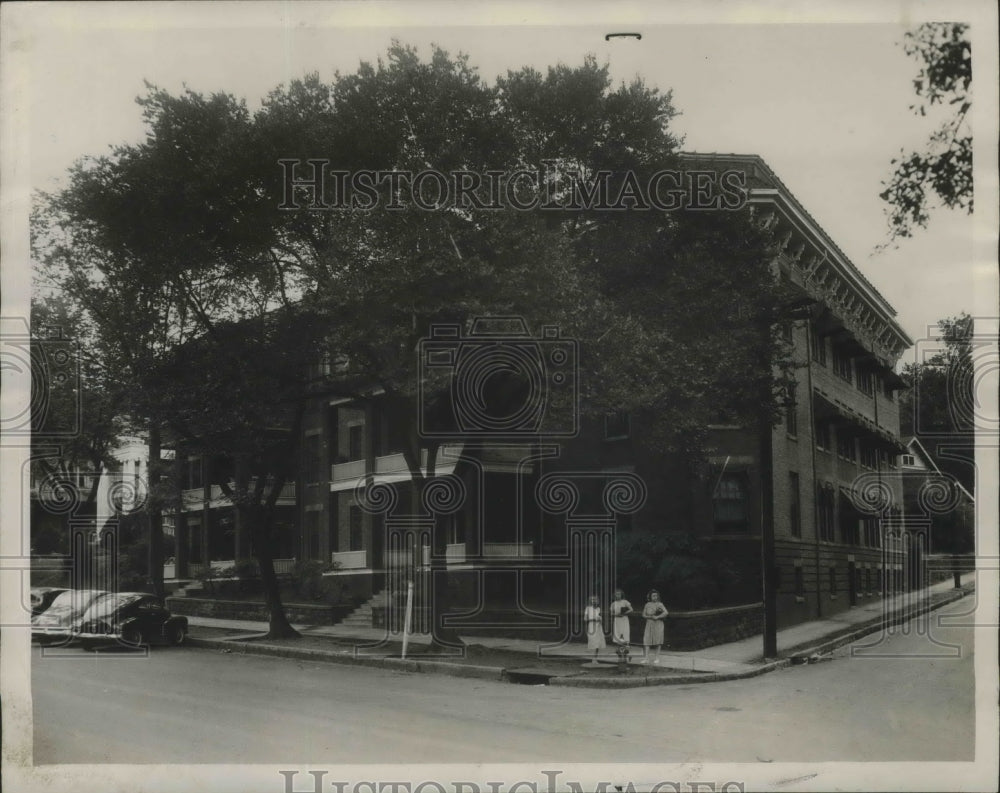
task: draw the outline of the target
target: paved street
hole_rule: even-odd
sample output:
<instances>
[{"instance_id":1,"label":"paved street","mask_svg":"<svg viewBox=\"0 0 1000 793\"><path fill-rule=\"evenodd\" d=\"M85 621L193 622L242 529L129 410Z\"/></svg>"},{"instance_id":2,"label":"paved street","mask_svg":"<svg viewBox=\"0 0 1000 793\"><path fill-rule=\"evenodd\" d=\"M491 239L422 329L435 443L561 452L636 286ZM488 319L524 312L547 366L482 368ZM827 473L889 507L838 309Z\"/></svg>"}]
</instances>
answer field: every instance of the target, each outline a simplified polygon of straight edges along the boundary
<instances>
[{"instance_id":1,"label":"paved street","mask_svg":"<svg viewBox=\"0 0 1000 793\"><path fill-rule=\"evenodd\" d=\"M932 627L934 639L963 646L960 659L919 657L936 647L911 624L911 634L890 636L877 650L896 657L856 658L846 646L827 660L734 682L621 690L589 690L509 684L229 654L193 648L154 648L148 659L111 652L94 655L73 649L66 658L44 658L33 648L34 763L137 763L406 762L526 762L557 759L568 762L969 760L974 746L974 696L972 628ZM964 613L969 603L958 601L931 616Z\"/></svg>"}]
</instances>

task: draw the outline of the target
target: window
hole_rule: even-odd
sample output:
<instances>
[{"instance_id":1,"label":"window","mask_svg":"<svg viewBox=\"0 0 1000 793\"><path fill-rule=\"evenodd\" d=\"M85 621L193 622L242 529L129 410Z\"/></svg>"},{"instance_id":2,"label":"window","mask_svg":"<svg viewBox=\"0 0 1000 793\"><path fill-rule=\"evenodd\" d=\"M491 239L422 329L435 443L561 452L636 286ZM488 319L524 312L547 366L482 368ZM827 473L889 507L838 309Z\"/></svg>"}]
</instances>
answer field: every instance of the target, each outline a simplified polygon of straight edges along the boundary
<instances>
[{"instance_id":1,"label":"window","mask_svg":"<svg viewBox=\"0 0 1000 793\"><path fill-rule=\"evenodd\" d=\"M854 437L850 435L845 431L840 431L837 435L837 453L839 457L852 462L856 460L855 441Z\"/></svg>"},{"instance_id":2,"label":"window","mask_svg":"<svg viewBox=\"0 0 1000 793\"><path fill-rule=\"evenodd\" d=\"M801 513L800 490L800 482L798 473L794 472L789 472L789 510L790 530L793 537L801 537Z\"/></svg>"},{"instance_id":3,"label":"window","mask_svg":"<svg viewBox=\"0 0 1000 793\"><path fill-rule=\"evenodd\" d=\"M852 382L852 363L851 358L842 347L835 346L833 350L833 370L836 375L848 382Z\"/></svg>"},{"instance_id":4,"label":"window","mask_svg":"<svg viewBox=\"0 0 1000 793\"><path fill-rule=\"evenodd\" d=\"M834 513L834 495L832 487L828 484L817 484L817 509L819 525L819 539L824 541L833 542L835 538Z\"/></svg>"},{"instance_id":5,"label":"window","mask_svg":"<svg viewBox=\"0 0 1000 793\"><path fill-rule=\"evenodd\" d=\"M363 513L360 507L356 505L351 505L350 510L350 550L355 551L363 549Z\"/></svg>"},{"instance_id":6,"label":"window","mask_svg":"<svg viewBox=\"0 0 1000 793\"><path fill-rule=\"evenodd\" d=\"M826 339L818 333L813 326L810 335L811 356L813 361L822 365L826 366Z\"/></svg>"},{"instance_id":7,"label":"window","mask_svg":"<svg viewBox=\"0 0 1000 793\"><path fill-rule=\"evenodd\" d=\"M881 378L882 382L882 386L884 395L888 400L892 401L894 398L894 391L890 384L889 378Z\"/></svg>"},{"instance_id":8,"label":"window","mask_svg":"<svg viewBox=\"0 0 1000 793\"><path fill-rule=\"evenodd\" d=\"M311 510L305 513L306 527L306 547L308 550L308 558L315 559L319 559L320 553L320 529L319 531L321 512L315 510Z\"/></svg>"},{"instance_id":9,"label":"window","mask_svg":"<svg viewBox=\"0 0 1000 793\"><path fill-rule=\"evenodd\" d=\"M873 445L863 442L860 445L860 463L862 467L872 469L877 468L878 456L877 450Z\"/></svg>"},{"instance_id":10,"label":"window","mask_svg":"<svg viewBox=\"0 0 1000 793\"><path fill-rule=\"evenodd\" d=\"M814 423L814 433L816 448L827 451L831 449L831 437L830 424L820 419L816 419Z\"/></svg>"},{"instance_id":11,"label":"window","mask_svg":"<svg viewBox=\"0 0 1000 793\"><path fill-rule=\"evenodd\" d=\"M794 576L795 594L800 597L804 597L805 593L804 574L802 566L796 566Z\"/></svg>"},{"instance_id":12,"label":"window","mask_svg":"<svg viewBox=\"0 0 1000 793\"><path fill-rule=\"evenodd\" d=\"M789 321L782 323L781 328L782 338L788 343L793 343L793 333L794 327L793 322Z\"/></svg>"},{"instance_id":13,"label":"window","mask_svg":"<svg viewBox=\"0 0 1000 793\"><path fill-rule=\"evenodd\" d=\"M185 481L186 489L199 489L203 487L202 468L202 461L200 457L188 457Z\"/></svg>"},{"instance_id":14,"label":"window","mask_svg":"<svg viewBox=\"0 0 1000 793\"><path fill-rule=\"evenodd\" d=\"M323 479L322 474L322 461L321 436L318 434L311 434L306 436L306 458L305 463L307 483L318 483Z\"/></svg>"},{"instance_id":15,"label":"window","mask_svg":"<svg viewBox=\"0 0 1000 793\"><path fill-rule=\"evenodd\" d=\"M365 459L366 427L366 411L362 408L347 406L338 406L336 421L336 462L341 463Z\"/></svg>"},{"instance_id":16,"label":"window","mask_svg":"<svg viewBox=\"0 0 1000 793\"><path fill-rule=\"evenodd\" d=\"M748 501L748 484L746 474L742 472L723 473L719 478L713 493L713 509L715 529L719 533L747 531L748 527L749 506Z\"/></svg>"},{"instance_id":17,"label":"window","mask_svg":"<svg viewBox=\"0 0 1000 793\"><path fill-rule=\"evenodd\" d=\"M624 439L630 437L630 417L628 413L624 411L616 411L605 415L604 424L604 440L611 440Z\"/></svg>"},{"instance_id":18,"label":"window","mask_svg":"<svg viewBox=\"0 0 1000 793\"><path fill-rule=\"evenodd\" d=\"M837 575L835 566L830 566L828 569L828 583L830 595L833 596L837 594Z\"/></svg>"},{"instance_id":19,"label":"window","mask_svg":"<svg viewBox=\"0 0 1000 793\"><path fill-rule=\"evenodd\" d=\"M839 516L839 522L842 541L847 544L858 545L860 541L860 516L847 494L842 489L840 493Z\"/></svg>"},{"instance_id":20,"label":"window","mask_svg":"<svg viewBox=\"0 0 1000 793\"><path fill-rule=\"evenodd\" d=\"M915 466L915 455L905 454L901 456L901 462L903 466Z\"/></svg>"},{"instance_id":21,"label":"window","mask_svg":"<svg viewBox=\"0 0 1000 793\"><path fill-rule=\"evenodd\" d=\"M872 516L865 516L863 520L865 543L868 547L877 548L881 547L881 538L879 528L879 518Z\"/></svg>"},{"instance_id":22,"label":"window","mask_svg":"<svg viewBox=\"0 0 1000 793\"><path fill-rule=\"evenodd\" d=\"M874 396L875 386L875 374L867 367L859 366L857 370L857 386L859 390L869 396Z\"/></svg>"},{"instance_id":23,"label":"window","mask_svg":"<svg viewBox=\"0 0 1000 793\"><path fill-rule=\"evenodd\" d=\"M796 436L798 427L797 418L797 387L795 383L791 383L789 387L787 396L785 417L786 419L786 431L791 436Z\"/></svg>"},{"instance_id":24,"label":"window","mask_svg":"<svg viewBox=\"0 0 1000 793\"><path fill-rule=\"evenodd\" d=\"M865 573L865 591L869 593L873 592L872 587L872 572L871 568L866 568Z\"/></svg>"},{"instance_id":25,"label":"window","mask_svg":"<svg viewBox=\"0 0 1000 793\"><path fill-rule=\"evenodd\" d=\"M364 441L365 429L364 424L352 424L348 429L349 438L348 447L349 460L359 460L365 458Z\"/></svg>"}]
</instances>

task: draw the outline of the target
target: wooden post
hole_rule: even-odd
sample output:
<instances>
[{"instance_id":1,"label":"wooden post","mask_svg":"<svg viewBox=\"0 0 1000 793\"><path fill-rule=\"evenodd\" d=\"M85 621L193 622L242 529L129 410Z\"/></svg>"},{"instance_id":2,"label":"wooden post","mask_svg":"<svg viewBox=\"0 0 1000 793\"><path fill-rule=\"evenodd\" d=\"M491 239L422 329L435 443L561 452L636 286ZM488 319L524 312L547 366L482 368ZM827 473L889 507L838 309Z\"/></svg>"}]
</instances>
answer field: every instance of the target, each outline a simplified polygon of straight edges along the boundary
<instances>
[{"instance_id":1,"label":"wooden post","mask_svg":"<svg viewBox=\"0 0 1000 793\"><path fill-rule=\"evenodd\" d=\"M403 640L401 657L405 660L407 651L409 637L411 630L412 609L414 584L412 580L407 581L407 596L404 623Z\"/></svg>"}]
</instances>

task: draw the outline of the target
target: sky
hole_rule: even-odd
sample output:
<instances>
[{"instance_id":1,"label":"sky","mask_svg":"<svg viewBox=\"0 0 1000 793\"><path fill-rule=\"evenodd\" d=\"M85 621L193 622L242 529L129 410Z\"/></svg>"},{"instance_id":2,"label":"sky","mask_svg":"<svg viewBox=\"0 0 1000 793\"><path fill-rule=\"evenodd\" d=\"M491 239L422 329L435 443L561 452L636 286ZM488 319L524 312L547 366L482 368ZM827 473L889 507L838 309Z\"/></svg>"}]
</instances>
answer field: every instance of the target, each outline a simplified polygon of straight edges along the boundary
<instances>
[{"instance_id":1,"label":"sky","mask_svg":"<svg viewBox=\"0 0 1000 793\"><path fill-rule=\"evenodd\" d=\"M13 90L16 125L28 156L25 182L33 191L58 189L69 166L81 156L105 153L110 145L141 140L144 130L135 97L145 93L144 80L170 91L227 92L246 99L252 110L269 90L312 71L327 79L384 55L393 38L416 46L425 57L434 43L453 53L464 51L486 80L527 64L543 70L554 63L580 64L587 52L608 63L616 83L640 76L649 84L671 92L680 115L671 123L689 151L755 153L761 155L823 228L895 308L902 328L918 342L939 319L962 312L996 315L995 264L974 251L974 219L955 211L933 212L930 227L878 254L875 249L888 239L883 203L878 197L894 156L921 146L933 124L910 111L917 65L900 46L914 4L854 6L850 17L834 17L821 5L811 14L782 15L783 4L676 5L668 12L624 4L613 16L592 6L547 5L542 12L525 6L478 6L494 13L459 11L467 6L299 3L95 4L85 2L21 8L4 46L8 91ZM642 33L642 40L603 38L624 29ZM964 6L952 4L957 19Z\"/></svg>"}]
</instances>

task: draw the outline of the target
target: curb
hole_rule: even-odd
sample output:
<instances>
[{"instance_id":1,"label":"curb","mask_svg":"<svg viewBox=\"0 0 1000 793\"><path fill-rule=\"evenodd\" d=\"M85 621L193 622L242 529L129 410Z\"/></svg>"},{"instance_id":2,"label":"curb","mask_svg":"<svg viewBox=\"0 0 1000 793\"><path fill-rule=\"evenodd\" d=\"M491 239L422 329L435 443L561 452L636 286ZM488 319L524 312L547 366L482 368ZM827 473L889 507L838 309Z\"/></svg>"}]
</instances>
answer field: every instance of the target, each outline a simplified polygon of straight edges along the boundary
<instances>
[{"instance_id":1,"label":"curb","mask_svg":"<svg viewBox=\"0 0 1000 793\"><path fill-rule=\"evenodd\" d=\"M555 677L549 681L549 685L583 688L640 688L650 686L661 686L699 684L719 682L755 677L790 665L790 659L779 659L745 670L730 672L704 673L696 675L684 675L659 677L621 678L573 676Z\"/></svg>"},{"instance_id":2,"label":"curb","mask_svg":"<svg viewBox=\"0 0 1000 793\"><path fill-rule=\"evenodd\" d=\"M411 672L425 672L447 674L452 676L502 681L506 680L506 670L501 667L454 663L443 661L416 660L376 656L356 656L352 653L336 654L328 651L304 648L294 648L232 640L188 637L185 644L192 647L207 649L226 650L239 654L281 658L355 666L372 667Z\"/></svg>"},{"instance_id":3,"label":"curb","mask_svg":"<svg viewBox=\"0 0 1000 793\"><path fill-rule=\"evenodd\" d=\"M975 588L963 589L955 590L939 600L910 610L900 610L887 617L884 615L844 633L813 645L801 646L789 649L789 660L794 664L807 663L811 657L828 653L846 644L852 643L858 639L879 631L886 627L891 627L938 609L962 599L973 592Z\"/></svg>"},{"instance_id":4,"label":"curb","mask_svg":"<svg viewBox=\"0 0 1000 793\"><path fill-rule=\"evenodd\" d=\"M787 657L761 663L743 670L657 677L600 677L577 673L550 677L548 685L576 688L605 688L620 689L659 686L701 684L751 678L794 665L806 663L813 657L823 654L863 637L958 601L972 592L975 588L962 588L937 601L912 610L900 610L888 617L882 616L819 643L790 649ZM342 654L321 650L278 646L231 639L196 638L188 636L186 644L191 647L228 651L241 654L376 668L417 673L436 673L459 677L509 682L506 669L502 667L454 663L445 661L404 659L381 656L357 656L348 651Z\"/></svg>"}]
</instances>

